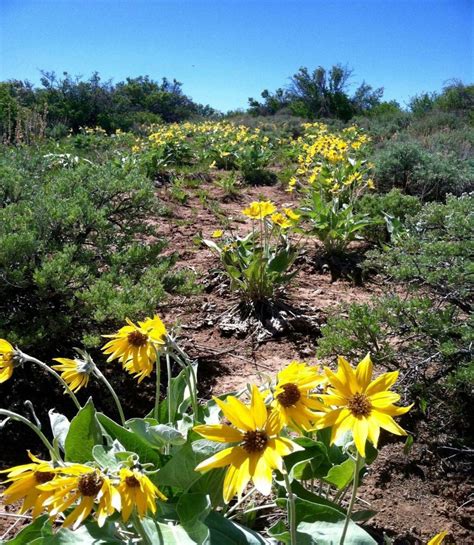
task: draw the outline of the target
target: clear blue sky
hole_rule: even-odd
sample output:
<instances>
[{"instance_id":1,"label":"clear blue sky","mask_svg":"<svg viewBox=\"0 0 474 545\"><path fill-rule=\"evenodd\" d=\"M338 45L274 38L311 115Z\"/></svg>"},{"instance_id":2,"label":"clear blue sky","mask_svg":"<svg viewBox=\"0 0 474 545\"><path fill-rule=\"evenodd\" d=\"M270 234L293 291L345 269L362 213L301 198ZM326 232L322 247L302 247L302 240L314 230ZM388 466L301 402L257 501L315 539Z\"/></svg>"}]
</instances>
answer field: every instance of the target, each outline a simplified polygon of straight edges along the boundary
<instances>
[{"instance_id":1,"label":"clear blue sky","mask_svg":"<svg viewBox=\"0 0 474 545\"><path fill-rule=\"evenodd\" d=\"M467 83L474 80L473 48L474 0L0 0L0 80L15 78L39 83L39 69L88 76L96 70L106 79L111 78L116 82L128 76L148 75L157 79L166 76L183 82L185 92L199 102L224 110L246 106L249 95L257 98L263 89L273 90L288 83L288 78L302 66L313 68L319 65L327 67L339 62L354 68L354 85L364 80L373 85L385 87L385 99L398 99L402 104L417 92L437 90L450 78L458 78Z\"/></svg>"}]
</instances>

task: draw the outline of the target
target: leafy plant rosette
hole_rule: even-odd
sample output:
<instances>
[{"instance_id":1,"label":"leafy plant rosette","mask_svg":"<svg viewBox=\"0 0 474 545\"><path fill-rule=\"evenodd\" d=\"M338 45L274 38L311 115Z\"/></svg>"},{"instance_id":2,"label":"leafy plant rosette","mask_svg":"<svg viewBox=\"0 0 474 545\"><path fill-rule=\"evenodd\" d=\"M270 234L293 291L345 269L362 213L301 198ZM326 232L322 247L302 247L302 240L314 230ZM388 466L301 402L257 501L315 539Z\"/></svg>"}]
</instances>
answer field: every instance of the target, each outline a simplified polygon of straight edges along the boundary
<instances>
[{"instance_id":1,"label":"leafy plant rosette","mask_svg":"<svg viewBox=\"0 0 474 545\"><path fill-rule=\"evenodd\" d=\"M204 239L203 242L218 255L230 282L231 289L240 293L244 300L255 302L270 300L275 294L277 288L289 282L296 272L291 270L297 255L297 245L292 243L289 233L299 220L299 215L287 207L280 212L271 201L255 201L241 212L252 220L252 230L243 237L233 233L226 234L221 230L217 230L211 235L214 240Z\"/></svg>"},{"instance_id":2,"label":"leafy plant rosette","mask_svg":"<svg viewBox=\"0 0 474 545\"><path fill-rule=\"evenodd\" d=\"M140 382L156 374L156 402L148 416L125 418L118 397L98 366L87 353L78 350L74 358L59 358L52 367L12 346L7 340L0 340L0 381L11 380L22 365L37 365L60 381L78 409L72 421L52 410L49 414L53 440L48 439L38 423L10 410L0 409L3 430L9 421L21 421L37 433L49 456L41 458L29 453L30 463L3 470L5 488L2 493L4 503L20 503L19 514L30 513L33 521L6 543L13 544L111 544L115 543L212 544L265 544L271 539L292 545L299 543L375 545L375 540L356 523L371 517L371 511L355 509L358 484L368 464L374 460L381 428L401 436L407 434L393 419L411 409L395 405L401 397L390 389L397 381L398 372L384 373L373 379L373 365L368 355L354 368L340 356L337 372L294 361L267 382L205 402L197 398L197 364L189 360L157 315L137 323L130 322L108 338L103 350L109 361L117 361ZM91 398L82 406L74 393L87 386L91 378L101 380L116 402L119 421L97 411ZM270 528L258 532L238 522L257 512L282 512L281 518ZM168 366L166 396L161 399L161 364ZM181 370L172 377L172 360Z\"/></svg>"},{"instance_id":3,"label":"leafy plant rosette","mask_svg":"<svg viewBox=\"0 0 474 545\"><path fill-rule=\"evenodd\" d=\"M349 127L338 134L330 132L325 124L304 124L306 131L300 142L300 152L297 158L298 166L295 176L290 179L288 191L297 189L302 196L301 213L306 223L305 233L319 238L328 254L343 253L350 242L358 238L366 227L373 224L374 220L367 214L355 213L355 204L366 191L374 188L374 183L370 175L373 167L365 158L370 141L368 137L355 127Z\"/></svg>"}]
</instances>

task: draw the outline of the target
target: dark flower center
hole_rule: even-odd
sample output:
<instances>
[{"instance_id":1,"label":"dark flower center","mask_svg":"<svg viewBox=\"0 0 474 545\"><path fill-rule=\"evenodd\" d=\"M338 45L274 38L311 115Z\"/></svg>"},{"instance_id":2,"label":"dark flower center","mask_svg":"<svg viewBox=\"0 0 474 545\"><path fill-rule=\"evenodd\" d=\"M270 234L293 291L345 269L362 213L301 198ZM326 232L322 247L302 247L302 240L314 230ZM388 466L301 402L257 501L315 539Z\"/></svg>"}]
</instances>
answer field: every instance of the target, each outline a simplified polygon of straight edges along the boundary
<instances>
[{"instance_id":1,"label":"dark flower center","mask_svg":"<svg viewBox=\"0 0 474 545\"><path fill-rule=\"evenodd\" d=\"M148 340L148 336L136 330L128 334L128 342L132 345L138 347L144 346L147 342Z\"/></svg>"},{"instance_id":2,"label":"dark flower center","mask_svg":"<svg viewBox=\"0 0 474 545\"><path fill-rule=\"evenodd\" d=\"M363 417L367 417L370 415L372 408L369 398L363 393L355 393L348 401L348 407L352 414L358 418Z\"/></svg>"},{"instance_id":3,"label":"dark flower center","mask_svg":"<svg viewBox=\"0 0 474 545\"><path fill-rule=\"evenodd\" d=\"M93 472L81 476L79 480L78 488L80 492L83 496L94 497L98 494L104 482L103 478L98 472Z\"/></svg>"},{"instance_id":4,"label":"dark flower center","mask_svg":"<svg viewBox=\"0 0 474 545\"><path fill-rule=\"evenodd\" d=\"M139 481L134 475L130 475L125 478L125 482L128 487L135 488L140 486L140 482Z\"/></svg>"},{"instance_id":5,"label":"dark flower center","mask_svg":"<svg viewBox=\"0 0 474 545\"><path fill-rule=\"evenodd\" d=\"M51 481L55 476L55 474L51 472L40 471L36 471L34 475L36 480L39 484L42 484Z\"/></svg>"},{"instance_id":6,"label":"dark flower center","mask_svg":"<svg viewBox=\"0 0 474 545\"><path fill-rule=\"evenodd\" d=\"M278 394L277 397L278 402L284 407L289 407L294 405L298 402L301 397L301 393L296 385L292 383L288 383L281 386L284 391Z\"/></svg>"},{"instance_id":7,"label":"dark flower center","mask_svg":"<svg viewBox=\"0 0 474 545\"><path fill-rule=\"evenodd\" d=\"M242 446L249 453L258 452L262 452L265 448L268 441L268 437L266 433L262 431L249 431L245 433Z\"/></svg>"}]
</instances>

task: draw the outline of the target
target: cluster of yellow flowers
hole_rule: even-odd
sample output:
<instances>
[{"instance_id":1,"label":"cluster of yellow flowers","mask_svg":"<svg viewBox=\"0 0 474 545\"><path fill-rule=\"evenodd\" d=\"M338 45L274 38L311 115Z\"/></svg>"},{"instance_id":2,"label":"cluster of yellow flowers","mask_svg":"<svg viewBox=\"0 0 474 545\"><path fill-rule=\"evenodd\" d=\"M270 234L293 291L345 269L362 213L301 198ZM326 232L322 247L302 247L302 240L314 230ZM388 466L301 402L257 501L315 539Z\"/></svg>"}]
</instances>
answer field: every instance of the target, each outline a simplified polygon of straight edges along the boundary
<instances>
[{"instance_id":1,"label":"cluster of yellow flowers","mask_svg":"<svg viewBox=\"0 0 474 545\"><path fill-rule=\"evenodd\" d=\"M29 453L32 463L17 466L0 472L8 474L4 484L9 484L3 492L4 501L7 505L21 500L20 515L32 508L32 519L36 518L45 510L53 519L63 515L70 507L74 507L63 520L62 526L77 528L94 510L99 527L103 526L107 517L111 516L116 511L121 513L123 521L127 521L135 508L139 517L143 518L148 512L155 513L157 499L167 501L165 497L147 475L138 468L123 467L116 472L104 471L98 468L82 464L66 464L60 465L40 459Z\"/></svg>"},{"instance_id":2,"label":"cluster of yellow flowers","mask_svg":"<svg viewBox=\"0 0 474 545\"><path fill-rule=\"evenodd\" d=\"M148 137L148 143L153 149L165 146L173 148L183 146L188 146L192 148L195 157L200 160L211 160L211 167L215 167L217 161L229 164L245 154L247 150L252 149L254 154L263 156L271 150L272 145L268 136L262 135L259 128L252 129L243 125L238 125L228 122L221 122L208 121L199 123L188 122L165 125L155 125L151 127L151 132ZM147 143L143 142L140 144L136 142L132 148L132 152L136 153L146 148Z\"/></svg>"},{"instance_id":3,"label":"cluster of yellow flowers","mask_svg":"<svg viewBox=\"0 0 474 545\"><path fill-rule=\"evenodd\" d=\"M291 144L297 152L297 160L298 166L295 176L290 179L288 191L292 192L299 183L303 186L307 184L332 194L338 195L344 191L351 190L363 187L374 188L374 183L370 176L370 171L374 166L362 159L370 138L355 127L349 127L338 133L330 132L326 125L319 123L309 123L302 125L306 133Z\"/></svg>"},{"instance_id":4,"label":"cluster of yellow flowers","mask_svg":"<svg viewBox=\"0 0 474 545\"><path fill-rule=\"evenodd\" d=\"M107 362L117 359L122 365L123 369L137 378L139 383L146 377L151 374L160 351L166 345L167 330L160 317L156 315L152 318L148 318L135 324L127 318L127 325L122 327L117 333L103 336L112 339L106 343L102 349L105 355L109 355ZM76 392L81 388L87 386L90 376L94 369L92 362L84 359L54 358L59 364L51 367L60 372L63 379L68 385L72 392ZM0 338L0 384L12 377L15 365L15 348L6 340Z\"/></svg>"},{"instance_id":5,"label":"cluster of yellow flowers","mask_svg":"<svg viewBox=\"0 0 474 545\"><path fill-rule=\"evenodd\" d=\"M270 217L272 223L278 226L282 229L286 229L295 225L300 218L300 215L290 208L283 208L282 212L278 212L276 206L270 201L252 201L248 207L242 210L243 214L253 220L262 220L265 218Z\"/></svg>"},{"instance_id":6,"label":"cluster of yellow flowers","mask_svg":"<svg viewBox=\"0 0 474 545\"><path fill-rule=\"evenodd\" d=\"M354 370L344 357L339 357L337 373L326 367L321 374L317 368L295 361L278 373L275 387L262 393L256 385L252 385L250 404L246 405L236 397L230 395L223 401L214 397L216 403L229 423L213 425L198 425L193 429L208 440L233 444L198 465L195 470L204 472L214 468L228 466L224 483L224 499L228 503L237 493L240 497L250 480L262 494L268 495L271 490L273 470L283 471L283 457L302 448L291 438L281 435L284 426L306 432L331 427L331 444L335 442L347 431L352 431L355 446L360 456L365 457L366 441L369 440L376 448L381 428L398 435L407 434L392 418L406 413L412 406L400 407L394 405L401 397L390 389L398 379L398 372L385 373L373 379L373 364L368 354Z\"/></svg>"},{"instance_id":7,"label":"cluster of yellow flowers","mask_svg":"<svg viewBox=\"0 0 474 545\"><path fill-rule=\"evenodd\" d=\"M365 457L367 440L377 447L381 428L400 436L407 434L393 419L410 410L411 406L403 407L394 405L401 400L399 394L390 390L398 378L398 371L381 374L374 379L372 359L367 355L354 369L345 358L339 356L337 372L327 368L321 369L295 360L278 373L275 380L261 388L254 384L249 387L250 399L248 405L232 394L225 399L213 398L226 420L219 424L199 424L194 426L193 431L211 441L228 444L225 448L197 465L195 470L201 472L227 467L223 487L223 498L227 504L236 494L240 497L250 482L264 495L271 494L274 469L285 474L284 457L303 448L294 435L331 428L330 444L337 443L346 432L351 432L358 459ZM53 461L44 461L30 454L31 463L3 470L6 474L4 498L7 505L22 500L21 514L31 509L33 520L45 510L51 518L59 517L64 527L76 528L93 513L99 527L115 512L120 513L123 521L127 522L134 511L141 519L149 512L156 514L158 500L165 501L165 497L136 460L123 462L116 467L103 469L95 464L67 463L55 457ZM154 364L159 365L159 352L167 342L167 331L161 319L156 315L135 324L129 320L117 333L105 336L110 339L102 349L110 361L117 359L126 371L135 375L140 381L151 373ZM63 379L75 390L85 386L91 369L86 369L83 361L58 358ZM4 381L11 376L16 356L21 353L5 340L0 339L0 376ZM266 200L251 204L244 213L253 219L263 219L276 213L274 205Z\"/></svg>"}]
</instances>

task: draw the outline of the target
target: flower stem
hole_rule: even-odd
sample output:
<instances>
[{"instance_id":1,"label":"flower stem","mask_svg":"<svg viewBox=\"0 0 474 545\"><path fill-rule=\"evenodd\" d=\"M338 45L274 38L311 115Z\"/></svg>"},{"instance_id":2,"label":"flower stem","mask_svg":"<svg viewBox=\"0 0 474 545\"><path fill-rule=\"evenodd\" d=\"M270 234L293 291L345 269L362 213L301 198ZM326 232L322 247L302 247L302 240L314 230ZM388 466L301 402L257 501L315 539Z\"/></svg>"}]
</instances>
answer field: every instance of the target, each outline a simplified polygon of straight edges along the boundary
<instances>
[{"instance_id":1,"label":"flower stem","mask_svg":"<svg viewBox=\"0 0 474 545\"><path fill-rule=\"evenodd\" d=\"M39 427L32 423L28 419L17 413L4 409L0 409L0 415L4 415L14 420L21 422L26 425L37 434L37 435L49 452L52 460L56 462L60 462L57 452L53 446L42 432Z\"/></svg>"},{"instance_id":2,"label":"flower stem","mask_svg":"<svg viewBox=\"0 0 474 545\"><path fill-rule=\"evenodd\" d=\"M290 529L290 545L297 545L296 524L296 509L295 496L292 491L290 482L288 474L286 470L282 472L284 478L286 491L287 491L288 503L288 525Z\"/></svg>"},{"instance_id":3,"label":"flower stem","mask_svg":"<svg viewBox=\"0 0 474 545\"><path fill-rule=\"evenodd\" d=\"M353 481L352 492L350 501L347 512L343 530L339 544L339 545L343 545L344 543L348 528L352 513L356 498L359 481L359 476L360 470L363 464L363 459L358 451L355 463Z\"/></svg>"},{"instance_id":4,"label":"flower stem","mask_svg":"<svg viewBox=\"0 0 474 545\"><path fill-rule=\"evenodd\" d=\"M197 379L194 367L192 363L187 355L177 344L172 338L168 336L168 340L174 352L173 356L176 362L181 365L184 369L188 368L190 372L191 379L185 374L187 383L190 393L193 411L196 419L198 413L197 390Z\"/></svg>"},{"instance_id":5,"label":"flower stem","mask_svg":"<svg viewBox=\"0 0 474 545\"><path fill-rule=\"evenodd\" d=\"M139 517L135 512L133 515L133 525L135 529L139 535L141 539L141 543L148 545L153 545L153 544L148 535ZM161 538L160 541L161 543Z\"/></svg>"},{"instance_id":6,"label":"flower stem","mask_svg":"<svg viewBox=\"0 0 474 545\"><path fill-rule=\"evenodd\" d=\"M167 369L167 395L168 417L168 421L171 425L173 423L171 414L172 410L171 389L171 365L170 358L168 350L167 350L165 354L166 363Z\"/></svg>"},{"instance_id":7,"label":"flower stem","mask_svg":"<svg viewBox=\"0 0 474 545\"><path fill-rule=\"evenodd\" d=\"M120 418L122 426L125 426L125 418L123 409L119 399L115 391L110 383L105 376L99 369L96 365L94 371L96 375L105 385L108 389L112 396L115 402Z\"/></svg>"},{"instance_id":8,"label":"flower stem","mask_svg":"<svg viewBox=\"0 0 474 545\"><path fill-rule=\"evenodd\" d=\"M160 401L161 379L161 364L159 354L156 349L156 354L155 369L156 375L155 398L155 402L154 409L153 413L155 420L159 421L159 407Z\"/></svg>"},{"instance_id":9,"label":"flower stem","mask_svg":"<svg viewBox=\"0 0 474 545\"><path fill-rule=\"evenodd\" d=\"M70 396L76 407L79 411L82 408L77 398L62 377L53 369L43 362L22 352L21 353L21 357L22 361L27 361L38 365L46 371L52 375L61 383L65 390Z\"/></svg>"}]
</instances>

